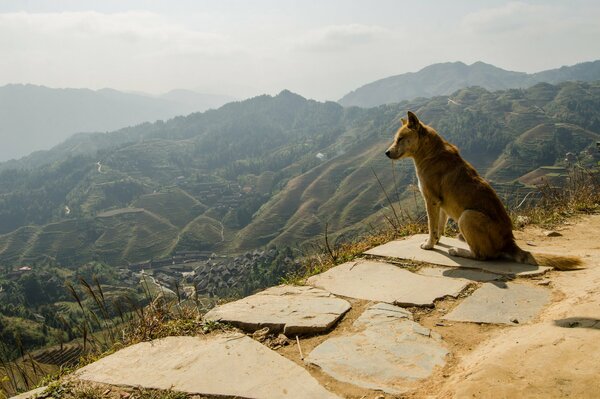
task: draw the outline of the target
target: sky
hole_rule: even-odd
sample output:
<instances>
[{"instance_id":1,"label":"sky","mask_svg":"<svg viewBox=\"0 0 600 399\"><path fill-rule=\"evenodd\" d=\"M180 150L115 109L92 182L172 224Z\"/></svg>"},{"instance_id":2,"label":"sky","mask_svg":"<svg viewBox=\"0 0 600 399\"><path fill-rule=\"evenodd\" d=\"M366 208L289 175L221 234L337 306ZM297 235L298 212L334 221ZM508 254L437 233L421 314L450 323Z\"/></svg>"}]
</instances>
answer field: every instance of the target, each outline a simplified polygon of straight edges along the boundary
<instances>
[{"instance_id":1,"label":"sky","mask_svg":"<svg viewBox=\"0 0 600 399\"><path fill-rule=\"evenodd\" d=\"M600 59L600 2L596 0L544 1L421 1L379 0L361 1L339 0L302 1L268 0L242 1L214 0L150 1L106 0L44 1L0 0L0 85L12 83L31 83L50 87L103 88L159 94L174 89L186 89L243 98L264 93L275 94L284 89L318 100L337 100L348 92L374 80L420 69L436 62L461 61L469 64L480 60L508 70L532 72Z\"/></svg>"}]
</instances>

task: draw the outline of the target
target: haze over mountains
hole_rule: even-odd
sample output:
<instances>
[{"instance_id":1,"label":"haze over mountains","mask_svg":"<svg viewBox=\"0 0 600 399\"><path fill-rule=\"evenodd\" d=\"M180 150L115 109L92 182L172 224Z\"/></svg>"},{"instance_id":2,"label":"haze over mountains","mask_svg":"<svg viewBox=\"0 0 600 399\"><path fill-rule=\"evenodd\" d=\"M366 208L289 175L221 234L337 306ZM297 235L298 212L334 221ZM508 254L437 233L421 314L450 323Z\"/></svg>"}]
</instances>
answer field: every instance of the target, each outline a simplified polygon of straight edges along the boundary
<instances>
[{"instance_id":1,"label":"haze over mountains","mask_svg":"<svg viewBox=\"0 0 600 399\"><path fill-rule=\"evenodd\" d=\"M0 161L20 158L36 150L48 149L76 133L83 132L101 132L110 131L144 122L165 119L218 107L233 100L231 97L198 93L187 90L174 90L157 97L142 94L126 93L111 89L94 90L84 89L57 89L34 85L10 84L0 88Z\"/></svg>"},{"instance_id":2,"label":"haze over mountains","mask_svg":"<svg viewBox=\"0 0 600 399\"><path fill-rule=\"evenodd\" d=\"M565 81L589 81L600 80L600 60L548 70L531 74L520 72L509 71L481 62L476 62L470 65L460 62L451 62L435 64L426 67L415 73L408 73L392 76L369 83L347 94L338 101L342 106L353 106L368 107L414 99L420 97L430 97L440 95L447 95L461 88L473 86L479 86L489 90L500 90L512 88L523 88L530 87L539 82L554 83Z\"/></svg>"}]
</instances>

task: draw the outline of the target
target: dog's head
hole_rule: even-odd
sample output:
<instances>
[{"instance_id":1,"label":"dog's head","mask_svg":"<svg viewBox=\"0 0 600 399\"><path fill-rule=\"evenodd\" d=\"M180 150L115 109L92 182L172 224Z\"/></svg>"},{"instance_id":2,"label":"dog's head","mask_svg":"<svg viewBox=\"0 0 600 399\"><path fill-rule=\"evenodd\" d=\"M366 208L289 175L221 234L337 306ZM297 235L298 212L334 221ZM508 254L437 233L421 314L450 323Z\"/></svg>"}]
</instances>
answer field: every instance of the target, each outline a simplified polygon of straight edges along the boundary
<instances>
[{"instance_id":1,"label":"dog's head","mask_svg":"<svg viewBox=\"0 0 600 399\"><path fill-rule=\"evenodd\" d=\"M414 113L408 111L407 115L407 119L401 118L402 125L397 131L392 145L386 150L385 155L392 159L399 159L405 157L409 157L413 156L419 145L419 139L423 134L425 128Z\"/></svg>"}]
</instances>

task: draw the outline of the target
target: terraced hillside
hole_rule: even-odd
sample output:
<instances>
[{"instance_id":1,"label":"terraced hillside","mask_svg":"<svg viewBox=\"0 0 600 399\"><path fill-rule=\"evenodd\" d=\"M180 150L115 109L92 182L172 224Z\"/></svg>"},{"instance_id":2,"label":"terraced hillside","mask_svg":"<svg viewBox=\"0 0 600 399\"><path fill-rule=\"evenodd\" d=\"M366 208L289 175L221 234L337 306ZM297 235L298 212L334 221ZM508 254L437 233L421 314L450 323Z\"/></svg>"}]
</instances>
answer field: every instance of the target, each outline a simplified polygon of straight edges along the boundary
<instances>
[{"instance_id":1,"label":"terraced hillside","mask_svg":"<svg viewBox=\"0 0 600 399\"><path fill-rule=\"evenodd\" d=\"M407 109L413 111L461 149L462 154L489 178L499 183L509 183L541 167L567 167L562 161L568 151L587 166L596 163L594 149L600 133L600 83L565 83L554 85L542 83L525 90L519 89L491 92L481 88L462 89L449 95L368 109L342 107L335 103L318 103L285 91L274 97L262 96L215 110L100 135L80 135L44 154L49 163L40 167L40 157L20 161L18 170L0 164L0 263L11 266L47 257L73 265L95 259L117 265L160 257L178 250L199 250L230 254L268 245L296 247L321 235L327 225L331 234L356 234L390 214L389 204L375 174L393 202L407 209L421 206L414 189L416 182L411 161L400 161L393 165L383 154ZM70 151L85 142L86 152Z\"/></svg>"}]
</instances>

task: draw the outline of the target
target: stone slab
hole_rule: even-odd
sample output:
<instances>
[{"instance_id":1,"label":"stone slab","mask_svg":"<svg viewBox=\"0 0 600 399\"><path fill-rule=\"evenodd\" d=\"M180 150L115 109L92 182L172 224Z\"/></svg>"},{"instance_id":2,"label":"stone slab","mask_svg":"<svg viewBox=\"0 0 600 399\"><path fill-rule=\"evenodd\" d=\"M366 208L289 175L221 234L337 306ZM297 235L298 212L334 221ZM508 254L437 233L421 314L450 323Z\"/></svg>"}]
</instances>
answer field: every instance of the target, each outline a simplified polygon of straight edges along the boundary
<instances>
[{"instance_id":1,"label":"stone slab","mask_svg":"<svg viewBox=\"0 0 600 399\"><path fill-rule=\"evenodd\" d=\"M439 335L413 321L411 313L391 305L379 303L369 308L353 323L354 331L341 336L329 338L313 350L306 360L310 363L318 366L326 373L338 380L369 389L379 390L396 395L415 387L418 381L430 376L436 366L443 366L448 352L442 343Z\"/></svg>"},{"instance_id":2,"label":"stone slab","mask_svg":"<svg viewBox=\"0 0 600 399\"><path fill-rule=\"evenodd\" d=\"M365 254L384 257L410 260L445 266L469 268L479 269L493 273L505 275L533 276L543 274L552 268L550 267L521 264L504 260L496 260L480 261L448 255L448 248L455 247L469 249L468 245L464 242L457 239L446 237L442 237L437 245L431 250L424 250L419 247L426 239L428 235L422 234L418 234L404 240L395 240L368 250Z\"/></svg>"},{"instance_id":3,"label":"stone slab","mask_svg":"<svg viewBox=\"0 0 600 399\"><path fill-rule=\"evenodd\" d=\"M207 313L204 320L220 321L229 323L247 331L255 331L268 326L271 332L282 332L287 335L317 333L328 331L351 307L348 301L336 297L329 292L314 287L281 285L273 287L248 297L216 307Z\"/></svg>"},{"instance_id":4,"label":"stone slab","mask_svg":"<svg viewBox=\"0 0 600 399\"><path fill-rule=\"evenodd\" d=\"M388 263L364 260L353 262L348 262L308 279L308 284L325 289L337 295L354 298L394 304L401 306L433 306L435 300L448 296L456 297L469 283L465 281L446 277L438 277L422 276Z\"/></svg>"},{"instance_id":5,"label":"stone slab","mask_svg":"<svg viewBox=\"0 0 600 399\"><path fill-rule=\"evenodd\" d=\"M140 343L126 348L99 360L75 372L75 376L81 380L120 386L131 386L153 389L171 390L190 394L223 397L256 398L273 399L281 398L290 399L320 398L329 399L339 398L321 386L306 370L263 345L244 335L234 334L209 337L168 337L163 339Z\"/></svg>"},{"instance_id":6,"label":"stone slab","mask_svg":"<svg viewBox=\"0 0 600 399\"><path fill-rule=\"evenodd\" d=\"M516 325L527 323L537 316L545 305L550 301L550 292L546 288L513 283L486 283L463 301L452 311L442 318L446 320L482 323Z\"/></svg>"}]
</instances>

